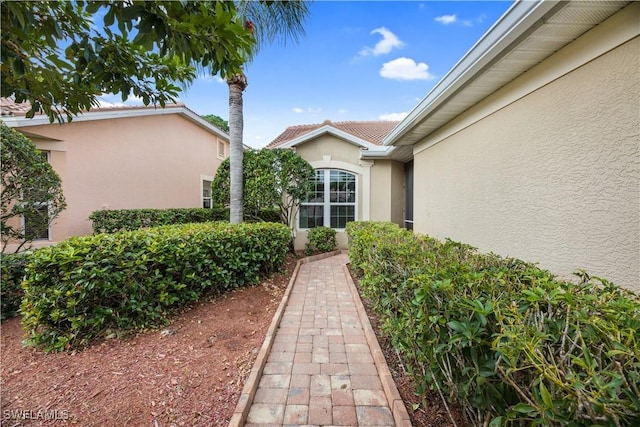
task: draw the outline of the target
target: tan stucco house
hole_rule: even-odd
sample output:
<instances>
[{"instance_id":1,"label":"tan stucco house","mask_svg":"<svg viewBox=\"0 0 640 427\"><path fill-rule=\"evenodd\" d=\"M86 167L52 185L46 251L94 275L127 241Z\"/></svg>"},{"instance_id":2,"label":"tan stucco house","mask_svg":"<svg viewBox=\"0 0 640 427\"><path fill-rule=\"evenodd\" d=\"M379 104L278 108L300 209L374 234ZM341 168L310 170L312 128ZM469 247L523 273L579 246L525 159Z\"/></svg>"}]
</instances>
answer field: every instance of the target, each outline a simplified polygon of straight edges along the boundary
<instances>
[{"instance_id":1,"label":"tan stucco house","mask_svg":"<svg viewBox=\"0 0 640 427\"><path fill-rule=\"evenodd\" d=\"M382 220L402 223L404 194L394 190L401 188L404 177L404 164L389 159L367 160L362 157L365 152L385 149L381 146L382 139L399 123L390 121L344 122L332 122L328 120L320 124L302 125L289 127L267 146L271 148L285 148L294 149L299 155L310 163L316 171L312 196L300 206L296 226L297 230L295 244L296 249L303 249L307 241L307 233L309 229L318 226L326 226L338 230L337 238L340 247L344 248L347 244L344 228L347 222L357 220Z\"/></svg>"},{"instance_id":2,"label":"tan stucco house","mask_svg":"<svg viewBox=\"0 0 640 427\"><path fill-rule=\"evenodd\" d=\"M400 123L385 134L379 144L345 134L338 124L325 123L285 141L277 139L270 145L294 148L318 170L318 180L325 170L346 171L356 176L356 219L389 220L412 227L416 232L466 242L484 251L529 260L567 279L579 268L640 293L640 3L625 1L522 2L516 2ZM304 206L297 224L301 231L298 246L305 239Z\"/></svg>"},{"instance_id":3,"label":"tan stucco house","mask_svg":"<svg viewBox=\"0 0 640 427\"><path fill-rule=\"evenodd\" d=\"M93 211L105 209L210 207L210 185L218 166L229 154L229 136L181 104L169 105L165 108L143 107L123 107L95 109L75 117L71 123L50 123L47 117L39 116L29 119L24 117L24 109L4 98L2 107L4 123L28 136L47 156L50 163L61 178L64 193L68 206L54 222L46 235L34 243L35 248L61 241L71 236L92 234L89 216Z\"/></svg>"}]
</instances>

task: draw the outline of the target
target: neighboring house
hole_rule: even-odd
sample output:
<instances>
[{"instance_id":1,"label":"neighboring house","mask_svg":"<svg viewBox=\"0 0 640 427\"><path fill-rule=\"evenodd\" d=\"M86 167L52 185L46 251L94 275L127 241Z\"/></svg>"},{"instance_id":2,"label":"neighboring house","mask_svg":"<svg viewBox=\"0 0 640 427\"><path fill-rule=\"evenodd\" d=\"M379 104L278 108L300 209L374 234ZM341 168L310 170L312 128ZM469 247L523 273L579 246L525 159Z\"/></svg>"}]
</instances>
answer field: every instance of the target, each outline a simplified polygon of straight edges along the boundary
<instances>
[{"instance_id":1,"label":"neighboring house","mask_svg":"<svg viewBox=\"0 0 640 427\"><path fill-rule=\"evenodd\" d=\"M356 159L351 149L348 161L342 159L343 146L327 137L308 139L297 151L318 168L346 169L346 165L330 165L333 158L359 166L358 175L363 182L367 169L371 180L379 163L387 164L391 172L388 181L361 187L359 200L370 199L370 206L361 206L356 219L388 219L400 224L406 219L416 232L465 242L485 251L535 262L567 279L579 268L640 293L640 3L608 1L516 2L383 141L381 146L361 151ZM399 206L406 206L402 219L392 211ZM404 165L407 192L403 191L403 179L398 176Z\"/></svg>"},{"instance_id":2,"label":"neighboring house","mask_svg":"<svg viewBox=\"0 0 640 427\"><path fill-rule=\"evenodd\" d=\"M362 159L364 152L382 150L381 141L398 123L389 121L359 122L353 121L332 123L328 120L321 124L294 126L288 128L267 146L271 148L292 148L316 169L312 196L301 204L296 225L297 230L295 244L296 249L303 249L307 241L307 230L316 226L326 226L339 230L337 237L340 248L346 248L347 242L344 230L347 221L360 220L384 220L402 223L404 195L401 190L405 172L403 163L387 159L372 161Z\"/></svg>"},{"instance_id":3,"label":"neighboring house","mask_svg":"<svg viewBox=\"0 0 640 427\"><path fill-rule=\"evenodd\" d=\"M2 120L31 139L47 156L49 161L62 180L63 191L68 205L42 238L35 242L34 246L43 246L72 236L92 234L89 216L93 211L106 209L211 207L210 186L218 166L229 154L229 136L203 119L183 105L168 105L164 108L146 107L120 107L95 109L74 118L71 123L50 123L47 117L39 116L29 119L24 117L25 108L4 98L2 104Z\"/></svg>"}]
</instances>

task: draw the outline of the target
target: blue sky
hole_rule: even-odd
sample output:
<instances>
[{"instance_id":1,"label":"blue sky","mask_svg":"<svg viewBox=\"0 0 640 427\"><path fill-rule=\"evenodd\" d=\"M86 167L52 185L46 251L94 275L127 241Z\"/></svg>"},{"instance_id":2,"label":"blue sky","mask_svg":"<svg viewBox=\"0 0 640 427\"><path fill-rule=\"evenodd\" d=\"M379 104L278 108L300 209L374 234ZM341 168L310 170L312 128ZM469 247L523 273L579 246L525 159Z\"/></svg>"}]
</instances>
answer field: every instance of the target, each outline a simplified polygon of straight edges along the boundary
<instances>
[{"instance_id":1,"label":"blue sky","mask_svg":"<svg viewBox=\"0 0 640 427\"><path fill-rule=\"evenodd\" d=\"M319 1L311 2L309 15L305 23L306 34L298 43L276 44L263 48L245 70L249 83L244 95L244 143L255 148L262 148L290 125L319 123L327 119L332 121L398 119L411 110L512 4L508 1ZM226 83L216 77L202 76L182 93L180 100L198 114L216 114L228 120L228 89Z\"/></svg>"}]
</instances>

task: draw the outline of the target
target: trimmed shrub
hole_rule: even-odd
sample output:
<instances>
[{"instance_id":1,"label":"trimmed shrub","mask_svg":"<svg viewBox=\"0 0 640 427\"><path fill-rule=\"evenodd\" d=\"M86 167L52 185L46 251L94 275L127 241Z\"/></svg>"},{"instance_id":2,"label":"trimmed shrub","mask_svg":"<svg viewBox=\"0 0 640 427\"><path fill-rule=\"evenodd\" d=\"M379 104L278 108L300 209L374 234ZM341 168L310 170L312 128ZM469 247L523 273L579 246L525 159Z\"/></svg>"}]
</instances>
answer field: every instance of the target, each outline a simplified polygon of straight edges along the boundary
<instances>
[{"instance_id":1,"label":"trimmed shrub","mask_svg":"<svg viewBox=\"0 0 640 427\"><path fill-rule=\"evenodd\" d=\"M331 252L337 248L336 236L336 232L334 229L327 227L322 226L318 227L314 227L308 231L308 243L306 244L305 253L308 255L318 252Z\"/></svg>"},{"instance_id":2,"label":"trimmed shrub","mask_svg":"<svg viewBox=\"0 0 640 427\"><path fill-rule=\"evenodd\" d=\"M229 208L221 208L207 209L203 208L176 208L172 209L138 209L106 210L94 211L89 218L92 222L93 233L108 233L167 225L210 222L215 221L229 221ZM249 222L280 222L280 214L278 210L265 210L259 211L257 218L252 218Z\"/></svg>"},{"instance_id":3,"label":"trimmed shrub","mask_svg":"<svg viewBox=\"0 0 640 427\"><path fill-rule=\"evenodd\" d=\"M25 267L31 252L22 252L15 254L6 254L2 255L2 261L0 265L0 301L1 305L0 310L0 319L3 320L17 315L19 310L23 294L21 283L25 273Z\"/></svg>"},{"instance_id":4,"label":"trimmed shrub","mask_svg":"<svg viewBox=\"0 0 640 427\"><path fill-rule=\"evenodd\" d=\"M137 209L105 210L95 211L88 217L92 222L94 233L113 233L113 232L168 225L191 223L198 223L214 221L222 221L230 219L228 209L180 208L173 209Z\"/></svg>"},{"instance_id":5,"label":"trimmed shrub","mask_svg":"<svg viewBox=\"0 0 640 427\"><path fill-rule=\"evenodd\" d=\"M425 236L417 236L390 223L360 223L347 224L352 265L362 274L360 283L365 296L370 299L383 322L383 326L416 382L418 393L431 389L460 403L469 421L475 425L528 425L615 426L640 424L640 341L637 332L640 328L640 300L638 296L604 280L579 272L581 282L576 284L558 279L533 264L492 254L480 254L470 246L451 241L441 242Z\"/></svg>"},{"instance_id":6,"label":"trimmed shrub","mask_svg":"<svg viewBox=\"0 0 640 427\"><path fill-rule=\"evenodd\" d=\"M56 351L85 346L92 338L102 335L106 330L115 331L155 327L166 323L168 312L189 302L198 300L202 295L219 294L244 285L257 282L261 276L279 269L284 263L288 249L289 229L283 224L265 223L231 225L227 223L204 223L157 227L148 229L71 238L53 247L41 249L34 253L27 267L23 287L25 294L21 307L23 322L31 344L43 347L45 351Z\"/></svg>"}]
</instances>

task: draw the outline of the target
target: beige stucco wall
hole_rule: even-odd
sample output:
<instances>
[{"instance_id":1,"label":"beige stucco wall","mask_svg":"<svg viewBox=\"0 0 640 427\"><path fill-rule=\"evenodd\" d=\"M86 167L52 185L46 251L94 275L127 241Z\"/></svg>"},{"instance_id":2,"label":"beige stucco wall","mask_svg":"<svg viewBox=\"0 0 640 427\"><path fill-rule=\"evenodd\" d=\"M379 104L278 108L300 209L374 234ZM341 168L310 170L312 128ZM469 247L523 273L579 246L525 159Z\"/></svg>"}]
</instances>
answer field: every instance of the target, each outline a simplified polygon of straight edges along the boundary
<instances>
[{"instance_id":1,"label":"beige stucco wall","mask_svg":"<svg viewBox=\"0 0 640 427\"><path fill-rule=\"evenodd\" d=\"M565 278L577 269L586 269L590 274L607 278L623 286L640 291L640 76L640 38L636 37L617 47L609 36L623 30L620 15L602 24L467 112L415 147L415 231L443 238L450 238L476 246L482 251L490 251L535 262ZM609 43L612 50L595 58L588 57L595 44Z\"/></svg>"},{"instance_id":2,"label":"beige stucco wall","mask_svg":"<svg viewBox=\"0 0 640 427\"><path fill-rule=\"evenodd\" d=\"M38 148L49 151L51 164L62 179L63 190L68 206L55 222L50 233L50 241L60 241L70 236L92 234L92 228L88 217L94 210L109 209L202 207L202 179L212 178L221 161L217 152L218 137L178 114L166 114L159 116L150 116L74 122L62 125L57 124L25 127L16 129L28 133ZM224 140L226 156L228 154L228 143Z\"/></svg>"},{"instance_id":3,"label":"beige stucco wall","mask_svg":"<svg viewBox=\"0 0 640 427\"><path fill-rule=\"evenodd\" d=\"M391 160L375 160L374 166L371 172L371 211L370 220L375 221L391 221L399 225L403 225L404 205L404 167L402 163Z\"/></svg>"},{"instance_id":4,"label":"beige stucco wall","mask_svg":"<svg viewBox=\"0 0 640 427\"><path fill-rule=\"evenodd\" d=\"M366 161L360 159L360 147L329 134L325 134L296 146L296 152L316 169L322 168L339 169L354 173L357 177L357 220L367 220L375 218L381 220L396 220L400 224L402 220L402 201L394 206L393 201L400 197L403 201L402 188L402 164L387 160ZM307 230L296 230L295 249L304 249L307 242ZM344 232L339 230L336 237L340 248L345 249L348 245L348 239ZM392 191L392 185L397 185L398 178L400 180L400 191ZM397 175L400 170L400 179Z\"/></svg>"}]
</instances>

